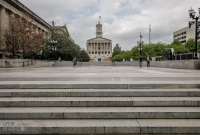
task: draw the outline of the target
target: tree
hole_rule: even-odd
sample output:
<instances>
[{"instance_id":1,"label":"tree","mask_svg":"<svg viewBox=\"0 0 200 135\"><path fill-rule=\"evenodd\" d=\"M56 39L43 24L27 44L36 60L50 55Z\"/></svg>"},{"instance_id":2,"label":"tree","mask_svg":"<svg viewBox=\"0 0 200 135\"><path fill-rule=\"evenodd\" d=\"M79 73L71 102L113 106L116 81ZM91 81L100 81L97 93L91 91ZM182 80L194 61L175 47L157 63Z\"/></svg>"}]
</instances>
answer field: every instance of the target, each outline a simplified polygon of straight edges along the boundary
<instances>
[{"instance_id":1,"label":"tree","mask_svg":"<svg viewBox=\"0 0 200 135\"><path fill-rule=\"evenodd\" d=\"M24 57L31 54L32 53L37 53L43 49L45 41L43 33L37 33L33 27L33 20L29 17L25 15L24 14L24 18L15 17L10 20L8 27L4 28L4 31L3 29L0 41L1 39L1 51L5 53L4 54L8 55L12 54L12 58L15 58L18 54L18 57L21 53L22 57ZM29 18L29 20L27 19L23 19L25 18Z\"/></svg>"},{"instance_id":2,"label":"tree","mask_svg":"<svg viewBox=\"0 0 200 135\"><path fill-rule=\"evenodd\" d=\"M82 60L87 62L90 61L90 57L87 52L83 49L81 49L79 58L82 59Z\"/></svg>"},{"instance_id":3,"label":"tree","mask_svg":"<svg viewBox=\"0 0 200 135\"><path fill-rule=\"evenodd\" d=\"M120 46L119 48L119 44L115 44L117 45L113 48L112 58L113 57L116 55L121 53L122 51Z\"/></svg>"},{"instance_id":4,"label":"tree","mask_svg":"<svg viewBox=\"0 0 200 135\"><path fill-rule=\"evenodd\" d=\"M185 47L189 50L190 50L190 51L195 49L195 40L191 38L185 43Z\"/></svg>"},{"instance_id":5,"label":"tree","mask_svg":"<svg viewBox=\"0 0 200 135\"><path fill-rule=\"evenodd\" d=\"M170 44L173 45L177 45L178 46L183 44L177 39L176 39Z\"/></svg>"},{"instance_id":6,"label":"tree","mask_svg":"<svg viewBox=\"0 0 200 135\"><path fill-rule=\"evenodd\" d=\"M185 47L190 51L195 50L195 47L196 43L194 39L190 38L185 44ZM197 50L200 50L200 42L198 42L197 45Z\"/></svg>"},{"instance_id":7,"label":"tree","mask_svg":"<svg viewBox=\"0 0 200 135\"><path fill-rule=\"evenodd\" d=\"M76 44L72 41L70 37L65 31L58 27L52 27L51 32L48 36L49 38L46 42L46 46L44 50L43 51L43 56L45 59L49 59L53 58L53 53L54 53L51 49L53 44L49 43L49 40L57 40L57 42L56 47L57 47L55 55L56 58L60 57L63 59L61 60L66 60L70 61L72 60L74 56L78 58L83 58L85 60L89 61L90 59L86 51L81 50L80 46Z\"/></svg>"}]
</instances>

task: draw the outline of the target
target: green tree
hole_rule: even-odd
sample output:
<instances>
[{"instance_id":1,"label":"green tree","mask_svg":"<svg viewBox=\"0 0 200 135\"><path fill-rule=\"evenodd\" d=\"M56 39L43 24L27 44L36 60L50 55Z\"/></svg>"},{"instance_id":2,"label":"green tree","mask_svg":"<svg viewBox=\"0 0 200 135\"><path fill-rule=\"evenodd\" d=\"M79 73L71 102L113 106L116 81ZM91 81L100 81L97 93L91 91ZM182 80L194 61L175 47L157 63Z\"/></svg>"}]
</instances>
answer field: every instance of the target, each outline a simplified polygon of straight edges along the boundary
<instances>
[{"instance_id":1,"label":"green tree","mask_svg":"<svg viewBox=\"0 0 200 135\"><path fill-rule=\"evenodd\" d=\"M195 50L195 47L196 43L194 39L190 38L185 44L185 47L190 51ZM197 50L200 50L200 42L198 42L197 45Z\"/></svg>"},{"instance_id":2,"label":"green tree","mask_svg":"<svg viewBox=\"0 0 200 135\"><path fill-rule=\"evenodd\" d=\"M116 55L121 53L122 51L120 46L119 48L119 44L115 44L117 45L113 48L112 58Z\"/></svg>"},{"instance_id":3,"label":"green tree","mask_svg":"<svg viewBox=\"0 0 200 135\"><path fill-rule=\"evenodd\" d=\"M179 46L180 45L184 45L177 39L175 39L171 44L171 45L175 45Z\"/></svg>"},{"instance_id":4,"label":"green tree","mask_svg":"<svg viewBox=\"0 0 200 135\"><path fill-rule=\"evenodd\" d=\"M122 55L120 54L118 54L114 56L115 61L122 61L123 59Z\"/></svg>"},{"instance_id":5,"label":"green tree","mask_svg":"<svg viewBox=\"0 0 200 135\"><path fill-rule=\"evenodd\" d=\"M43 57L46 59L53 59L54 55L52 54L54 53L52 49L52 44L48 41L49 39L53 40L57 40L58 41L56 45L56 52L55 56L57 60L60 56L62 60L66 60L70 61L72 60L74 56L78 58L82 58L86 60L88 60L88 56L84 53L88 53L86 51L82 52L80 46L74 43L70 36L66 33L60 28L55 27L51 29L52 33L49 33L48 37L50 37L46 42L46 46L44 50L43 51Z\"/></svg>"},{"instance_id":6,"label":"green tree","mask_svg":"<svg viewBox=\"0 0 200 135\"><path fill-rule=\"evenodd\" d=\"M137 60L139 56L139 54L138 47L136 46L134 47L133 47L131 51L131 55L134 60Z\"/></svg>"},{"instance_id":7,"label":"green tree","mask_svg":"<svg viewBox=\"0 0 200 135\"><path fill-rule=\"evenodd\" d=\"M90 58L87 52L83 49L81 49L80 54L80 59L82 59L82 60L87 62L90 61Z\"/></svg>"},{"instance_id":8,"label":"green tree","mask_svg":"<svg viewBox=\"0 0 200 135\"><path fill-rule=\"evenodd\" d=\"M128 61L132 58L133 58L131 55L131 51L123 51L122 55L121 53L122 58Z\"/></svg>"},{"instance_id":9,"label":"green tree","mask_svg":"<svg viewBox=\"0 0 200 135\"><path fill-rule=\"evenodd\" d=\"M194 50L195 48L195 40L191 38L185 43L185 47L189 50Z\"/></svg>"}]
</instances>

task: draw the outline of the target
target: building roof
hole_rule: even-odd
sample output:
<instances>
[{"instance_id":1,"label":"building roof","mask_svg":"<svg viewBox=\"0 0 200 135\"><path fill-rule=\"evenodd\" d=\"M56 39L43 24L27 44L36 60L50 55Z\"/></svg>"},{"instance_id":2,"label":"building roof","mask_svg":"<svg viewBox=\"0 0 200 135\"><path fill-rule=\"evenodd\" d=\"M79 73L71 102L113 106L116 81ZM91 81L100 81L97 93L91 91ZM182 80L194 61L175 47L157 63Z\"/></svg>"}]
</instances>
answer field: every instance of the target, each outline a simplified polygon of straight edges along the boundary
<instances>
[{"instance_id":1,"label":"building roof","mask_svg":"<svg viewBox=\"0 0 200 135\"><path fill-rule=\"evenodd\" d=\"M66 24L63 26L54 26L54 27L62 29L62 30L70 36L70 35L66 26Z\"/></svg>"},{"instance_id":2,"label":"building roof","mask_svg":"<svg viewBox=\"0 0 200 135\"><path fill-rule=\"evenodd\" d=\"M98 39L98 38L106 40L112 41L112 40L101 37L95 37L97 38L93 38L86 41L88 41Z\"/></svg>"},{"instance_id":3,"label":"building roof","mask_svg":"<svg viewBox=\"0 0 200 135\"><path fill-rule=\"evenodd\" d=\"M46 27L46 28L50 28L52 26L45 21L32 11L20 2L21 1L15 0L6 0L6 2L10 3L12 5L16 8L18 8L18 9L27 13L32 16L35 20L36 21Z\"/></svg>"}]
</instances>

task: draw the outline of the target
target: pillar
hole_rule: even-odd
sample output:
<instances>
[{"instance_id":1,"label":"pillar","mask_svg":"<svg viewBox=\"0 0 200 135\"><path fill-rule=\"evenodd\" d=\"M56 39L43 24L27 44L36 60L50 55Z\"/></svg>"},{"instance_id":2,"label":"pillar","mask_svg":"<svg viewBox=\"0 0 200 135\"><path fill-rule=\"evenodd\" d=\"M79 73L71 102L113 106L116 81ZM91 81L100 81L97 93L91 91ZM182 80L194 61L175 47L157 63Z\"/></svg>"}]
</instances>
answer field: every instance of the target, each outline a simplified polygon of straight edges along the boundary
<instances>
[{"instance_id":1,"label":"pillar","mask_svg":"<svg viewBox=\"0 0 200 135\"><path fill-rule=\"evenodd\" d=\"M0 9L0 31L2 31L4 26L5 26L5 8L1 6Z\"/></svg>"}]
</instances>

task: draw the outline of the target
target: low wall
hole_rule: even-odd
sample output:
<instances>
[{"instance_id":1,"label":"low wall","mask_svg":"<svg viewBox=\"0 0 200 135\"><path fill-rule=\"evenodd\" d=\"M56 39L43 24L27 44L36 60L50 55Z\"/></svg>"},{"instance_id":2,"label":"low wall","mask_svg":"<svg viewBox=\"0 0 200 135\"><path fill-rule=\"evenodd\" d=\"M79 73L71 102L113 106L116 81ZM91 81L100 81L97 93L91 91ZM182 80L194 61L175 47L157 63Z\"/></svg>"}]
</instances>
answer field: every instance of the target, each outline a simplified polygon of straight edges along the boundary
<instances>
[{"instance_id":1,"label":"low wall","mask_svg":"<svg viewBox=\"0 0 200 135\"><path fill-rule=\"evenodd\" d=\"M24 67L28 66L33 65L33 60L29 59L0 59L0 68L17 68Z\"/></svg>"},{"instance_id":2,"label":"low wall","mask_svg":"<svg viewBox=\"0 0 200 135\"><path fill-rule=\"evenodd\" d=\"M92 66L90 67L97 66L113 66L113 63L111 62L82 62L81 66L84 67L88 67ZM135 60L137 61L131 61L115 62L116 67L117 66L139 66L139 61ZM54 66L57 67L61 67L65 66L67 67L71 66L72 68L72 62L70 61L61 61L63 62L56 61ZM80 62L77 63L80 64Z\"/></svg>"},{"instance_id":3,"label":"low wall","mask_svg":"<svg viewBox=\"0 0 200 135\"><path fill-rule=\"evenodd\" d=\"M151 67L158 67L169 68L184 69L200 69L200 60L169 60L167 61L151 61L150 64Z\"/></svg>"},{"instance_id":4,"label":"low wall","mask_svg":"<svg viewBox=\"0 0 200 135\"><path fill-rule=\"evenodd\" d=\"M38 62L34 62L34 66L35 68L46 67L52 67L53 66L55 62L44 62L36 61Z\"/></svg>"},{"instance_id":5,"label":"low wall","mask_svg":"<svg viewBox=\"0 0 200 135\"><path fill-rule=\"evenodd\" d=\"M38 61L37 59L37 61L30 59L0 59L0 68L19 68L28 66L33 65L34 65L35 68L42 67L52 67L54 63L55 62L42 61Z\"/></svg>"}]
</instances>

